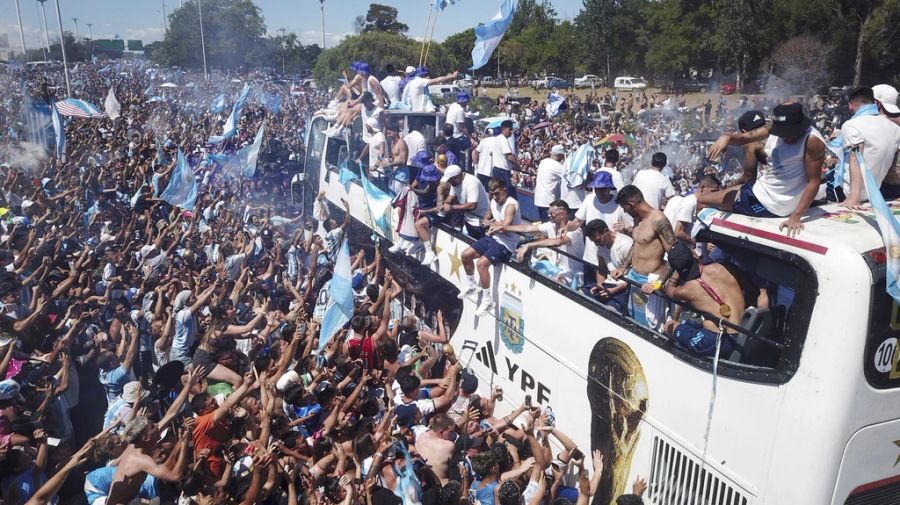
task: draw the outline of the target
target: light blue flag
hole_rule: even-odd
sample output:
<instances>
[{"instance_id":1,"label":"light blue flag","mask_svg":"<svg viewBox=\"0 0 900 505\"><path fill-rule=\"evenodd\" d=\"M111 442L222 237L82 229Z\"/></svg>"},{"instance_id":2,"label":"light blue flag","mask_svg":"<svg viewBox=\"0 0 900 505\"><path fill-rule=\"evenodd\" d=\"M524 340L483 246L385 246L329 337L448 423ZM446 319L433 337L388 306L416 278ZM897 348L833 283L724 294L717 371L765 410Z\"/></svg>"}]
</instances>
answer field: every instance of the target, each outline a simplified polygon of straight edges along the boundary
<instances>
[{"instance_id":1,"label":"light blue flag","mask_svg":"<svg viewBox=\"0 0 900 505\"><path fill-rule=\"evenodd\" d=\"M216 113L220 113L224 111L227 105L224 94L220 94L212 103L210 106L210 111Z\"/></svg>"},{"instance_id":2,"label":"light blue flag","mask_svg":"<svg viewBox=\"0 0 900 505\"><path fill-rule=\"evenodd\" d=\"M475 45L471 53L473 64L469 70L476 70L484 66L489 60L493 52L499 44L510 24L517 7L517 0L503 0L497 15L485 24L480 25L474 29L476 36L476 40Z\"/></svg>"},{"instance_id":3,"label":"light blue flag","mask_svg":"<svg viewBox=\"0 0 900 505\"><path fill-rule=\"evenodd\" d=\"M351 318L353 311L353 301L351 263L348 241L345 237L336 258L333 273L328 290L329 298L324 314L320 331L318 351L321 351L334 334L341 330Z\"/></svg>"},{"instance_id":4,"label":"light blue flag","mask_svg":"<svg viewBox=\"0 0 900 505\"><path fill-rule=\"evenodd\" d=\"M248 145L241 149L228 161L223 169L224 172L230 175L239 175L245 178L252 178L256 171L258 156L264 134L265 124L263 123L259 129L252 144Z\"/></svg>"},{"instance_id":5,"label":"light blue flag","mask_svg":"<svg viewBox=\"0 0 900 505\"><path fill-rule=\"evenodd\" d=\"M834 153L838 159L837 163L834 169L834 176L833 183L835 187L842 186L848 165L848 161L850 153L845 149L843 135L839 135L834 139L825 143L828 149ZM880 114L876 104L866 104L858 109L853 115L851 119L864 116L876 116Z\"/></svg>"},{"instance_id":6,"label":"light blue flag","mask_svg":"<svg viewBox=\"0 0 900 505\"><path fill-rule=\"evenodd\" d=\"M392 237L389 218L389 213L392 206L392 197L376 186L369 181L366 171L360 164L360 171L362 184L370 217L382 235L387 238Z\"/></svg>"},{"instance_id":7,"label":"light blue flag","mask_svg":"<svg viewBox=\"0 0 900 505\"><path fill-rule=\"evenodd\" d=\"M875 214L875 218L881 233L885 247L887 260L886 271L886 286L888 294L894 299L896 303L900 303L900 253L900 222L894 215L881 193L879 185L872 174L867 168L862 153L857 151L856 154L860 170L862 173L870 203Z\"/></svg>"},{"instance_id":8,"label":"light blue flag","mask_svg":"<svg viewBox=\"0 0 900 505\"><path fill-rule=\"evenodd\" d=\"M554 118L567 109L567 104L565 98L560 95L556 92L552 92L548 94L547 103L547 108L548 114L550 118Z\"/></svg>"},{"instance_id":9,"label":"light blue flag","mask_svg":"<svg viewBox=\"0 0 900 505\"><path fill-rule=\"evenodd\" d=\"M281 104L281 97L276 93L267 93L260 90L260 102L274 114L278 114L280 110Z\"/></svg>"},{"instance_id":10,"label":"light blue flag","mask_svg":"<svg viewBox=\"0 0 900 505\"><path fill-rule=\"evenodd\" d=\"M177 163L169 181L168 185L160 197L171 205L179 207L186 210L193 210L196 200L198 191L197 184L190 166L189 166L184 157L183 152L179 148L177 156Z\"/></svg>"},{"instance_id":11,"label":"light blue flag","mask_svg":"<svg viewBox=\"0 0 900 505\"><path fill-rule=\"evenodd\" d=\"M249 83L246 83L241 93L234 104L233 109L225 124L223 131L223 135L219 136L211 136L207 142L211 144L217 144L234 137L237 131L237 126L246 100L251 89Z\"/></svg>"},{"instance_id":12,"label":"light blue flag","mask_svg":"<svg viewBox=\"0 0 900 505\"><path fill-rule=\"evenodd\" d=\"M53 129L55 134L56 152L57 159L62 160L65 154L66 141L63 121L54 103L51 107L52 111L52 121Z\"/></svg>"},{"instance_id":13,"label":"light blue flag","mask_svg":"<svg viewBox=\"0 0 900 505\"><path fill-rule=\"evenodd\" d=\"M345 186L345 190L349 191L351 182L355 180L359 180L358 175L352 171L349 167L349 160L344 160L340 166L339 180L341 184Z\"/></svg>"},{"instance_id":14,"label":"light blue flag","mask_svg":"<svg viewBox=\"0 0 900 505\"><path fill-rule=\"evenodd\" d=\"M450 5L455 5L457 0L435 0L433 4L435 8L440 9L438 10L443 10Z\"/></svg>"},{"instance_id":15,"label":"light blue flag","mask_svg":"<svg viewBox=\"0 0 900 505\"><path fill-rule=\"evenodd\" d=\"M587 180L593 161L595 154L593 147L588 143L579 147L576 152L567 158L564 165L565 167L564 178L570 188L574 188L583 185Z\"/></svg>"}]
</instances>

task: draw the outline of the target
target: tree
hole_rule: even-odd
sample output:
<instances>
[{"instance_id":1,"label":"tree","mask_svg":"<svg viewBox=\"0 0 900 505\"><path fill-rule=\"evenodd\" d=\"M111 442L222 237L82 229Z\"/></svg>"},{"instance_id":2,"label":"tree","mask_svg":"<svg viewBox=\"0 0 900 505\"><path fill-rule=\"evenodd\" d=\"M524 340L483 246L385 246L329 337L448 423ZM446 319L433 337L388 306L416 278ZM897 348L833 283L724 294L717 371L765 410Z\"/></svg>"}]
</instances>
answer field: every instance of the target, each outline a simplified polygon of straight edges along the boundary
<instances>
[{"instance_id":1,"label":"tree","mask_svg":"<svg viewBox=\"0 0 900 505\"><path fill-rule=\"evenodd\" d=\"M399 33L406 33L409 29L408 25L397 21L398 9L393 7L375 3L370 4L370 5L363 24L362 24L360 33L365 33L375 31ZM360 21L358 17L354 26L360 26Z\"/></svg>"},{"instance_id":2,"label":"tree","mask_svg":"<svg viewBox=\"0 0 900 505\"><path fill-rule=\"evenodd\" d=\"M715 46L719 56L727 62L726 67L733 65L736 76L736 85L738 89L743 88L744 81L748 74L750 65L754 61L758 62L759 50L764 49L760 45L765 38L765 19L771 11L771 2L764 0L760 1L748 0L721 0L716 17L716 23Z\"/></svg>"},{"instance_id":3,"label":"tree","mask_svg":"<svg viewBox=\"0 0 900 505\"><path fill-rule=\"evenodd\" d=\"M270 52L272 48L265 37L266 27L259 9L251 0L203 0L202 6L205 43L208 66L222 68L255 67L274 64L274 55ZM189 0L184 6L173 11L169 17L169 29L164 40L158 49L153 51L154 60L167 65L177 65L188 68L202 68L202 59L198 12L196 0Z\"/></svg>"},{"instance_id":4,"label":"tree","mask_svg":"<svg viewBox=\"0 0 900 505\"><path fill-rule=\"evenodd\" d=\"M833 51L832 46L811 36L805 35L791 38L780 44L771 55L770 62L774 74L782 80L784 88L778 91L785 95L802 94L813 94L817 88L829 83L829 61Z\"/></svg>"}]
</instances>

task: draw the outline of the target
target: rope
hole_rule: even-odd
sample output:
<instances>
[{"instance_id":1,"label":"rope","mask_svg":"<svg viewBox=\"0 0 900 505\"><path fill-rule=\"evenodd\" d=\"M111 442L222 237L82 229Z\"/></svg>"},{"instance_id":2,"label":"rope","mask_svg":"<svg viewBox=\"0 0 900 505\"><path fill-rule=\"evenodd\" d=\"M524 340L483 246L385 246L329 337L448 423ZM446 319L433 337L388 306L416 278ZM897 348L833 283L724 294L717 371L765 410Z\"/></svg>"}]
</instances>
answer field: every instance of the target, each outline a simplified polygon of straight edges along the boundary
<instances>
[{"instance_id":1,"label":"rope","mask_svg":"<svg viewBox=\"0 0 900 505\"><path fill-rule=\"evenodd\" d=\"M719 331L716 338L716 348L712 368L712 382L709 406L708 410L706 427L703 440L703 448L701 460L701 471L705 467L709 438L716 400L717 390L718 364L720 356L722 337L725 331L725 327L720 319L718 327Z\"/></svg>"}]
</instances>

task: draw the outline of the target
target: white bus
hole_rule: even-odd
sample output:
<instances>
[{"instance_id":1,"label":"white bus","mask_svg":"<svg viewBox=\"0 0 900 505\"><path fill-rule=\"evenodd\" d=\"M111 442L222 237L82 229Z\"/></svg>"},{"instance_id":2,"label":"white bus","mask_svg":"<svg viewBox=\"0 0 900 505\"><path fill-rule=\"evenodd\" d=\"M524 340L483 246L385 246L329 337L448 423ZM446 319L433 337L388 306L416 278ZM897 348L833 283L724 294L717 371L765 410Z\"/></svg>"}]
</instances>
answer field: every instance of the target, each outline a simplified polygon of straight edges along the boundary
<instances>
[{"instance_id":1,"label":"white bus","mask_svg":"<svg viewBox=\"0 0 900 505\"><path fill-rule=\"evenodd\" d=\"M480 379L481 388L502 385L509 408L522 402L526 394L543 406L553 406L559 426L585 450L602 449L605 459L602 492L594 498L594 505L607 505L639 475L648 478L647 501L660 505L717 505L804 504L862 505L900 503L900 344L900 309L885 292L885 251L871 213L842 211L834 205L811 209L800 237L788 238L778 231L778 221L717 212L701 237L722 249L769 293L771 310L747 320L739 351L721 358L714 378L713 359L694 355L676 346L663 335L532 270L528 265L513 262L493 268L492 279L497 308L493 317L475 318L475 304L465 300L451 340L460 358ZM340 184L337 166L360 147L358 124L349 144L322 136L327 123L317 118L312 125L306 160L308 196L322 190L337 209L341 198L349 199L353 218L363 225L371 223L360 184ZM440 276L440 284L459 286L464 273L459 255L473 241L461 231L444 225L434 232L439 258L428 275ZM444 119L437 115L392 115L388 120L429 125L436 130ZM394 257L402 265L416 262ZM900 201L891 203L900 215Z\"/></svg>"}]
</instances>

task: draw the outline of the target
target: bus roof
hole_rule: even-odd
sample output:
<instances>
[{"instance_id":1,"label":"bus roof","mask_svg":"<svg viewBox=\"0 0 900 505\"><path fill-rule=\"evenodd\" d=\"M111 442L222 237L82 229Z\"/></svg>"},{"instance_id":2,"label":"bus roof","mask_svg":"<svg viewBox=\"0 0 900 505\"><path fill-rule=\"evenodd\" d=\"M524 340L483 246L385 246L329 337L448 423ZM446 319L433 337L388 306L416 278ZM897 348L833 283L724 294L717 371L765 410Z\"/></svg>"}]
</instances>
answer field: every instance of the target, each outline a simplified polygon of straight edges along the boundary
<instances>
[{"instance_id":1,"label":"bus roof","mask_svg":"<svg viewBox=\"0 0 900 505\"><path fill-rule=\"evenodd\" d=\"M701 219L714 231L729 235L743 237L753 237L754 241L762 241L772 243L773 247L788 249L792 248L823 255L831 249L849 251L860 254L885 247L870 204L864 204L864 211L851 211L836 203L814 207L807 212L803 219L804 228L796 237L788 237L784 231L779 230L779 226L787 218L758 218L710 209L701 212ZM900 215L900 199L888 203L895 216Z\"/></svg>"}]
</instances>

